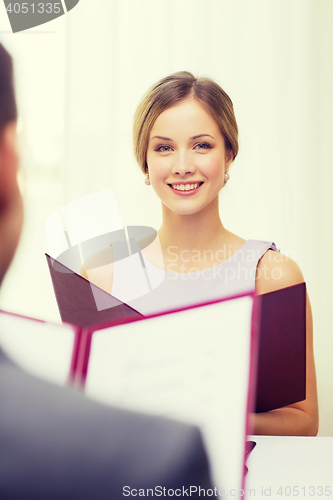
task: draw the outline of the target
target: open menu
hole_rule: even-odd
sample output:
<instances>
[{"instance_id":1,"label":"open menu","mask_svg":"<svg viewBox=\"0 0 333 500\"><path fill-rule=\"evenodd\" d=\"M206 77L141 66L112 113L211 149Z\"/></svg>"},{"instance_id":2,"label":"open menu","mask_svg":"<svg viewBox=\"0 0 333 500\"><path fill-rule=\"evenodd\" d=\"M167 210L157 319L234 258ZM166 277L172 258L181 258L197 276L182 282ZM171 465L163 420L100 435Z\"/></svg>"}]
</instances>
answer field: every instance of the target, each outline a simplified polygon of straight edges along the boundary
<instances>
[{"instance_id":1,"label":"open menu","mask_svg":"<svg viewBox=\"0 0 333 500\"><path fill-rule=\"evenodd\" d=\"M254 408L255 412L259 413L282 407L306 399L306 337L305 332L306 324L305 311L306 287L304 282L296 285L255 297L256 306L259 312L257 317L259 333L257 355L258 356L255 389L256 396ZM56 260L47 255L47 259L58 306L63 321L89 328L82 337L80 355L78 349L73 360L73 377L75 369L79 366L79 379L85 379L92 332L101 328L106 324L113 325L130 322L145 317L137 311L88 281ZM99 309L95 306L99 303Z\"/></svg>"},{"instance_id":2,"label":"open menu","mask_svg":"<svg viewBox=\"0 0 333 500\"><path fill-rule=\"evenodd\" d=\"M0 344L8 355L27 370L61 384L66 380L84 386L88 395L102 402L131 409L179 419L198 425L202 430L209 454L216 483L221 488L242 488L244 479L244 465L247 413L252 405L249 389L251 349L255 346L255 332L252 328L253 309L254 297L250 294L139 319L122 324L87 327L80 327L67 324L57 325L37 321L6 313L0 313Z\"/></svg>"}]
</instances>

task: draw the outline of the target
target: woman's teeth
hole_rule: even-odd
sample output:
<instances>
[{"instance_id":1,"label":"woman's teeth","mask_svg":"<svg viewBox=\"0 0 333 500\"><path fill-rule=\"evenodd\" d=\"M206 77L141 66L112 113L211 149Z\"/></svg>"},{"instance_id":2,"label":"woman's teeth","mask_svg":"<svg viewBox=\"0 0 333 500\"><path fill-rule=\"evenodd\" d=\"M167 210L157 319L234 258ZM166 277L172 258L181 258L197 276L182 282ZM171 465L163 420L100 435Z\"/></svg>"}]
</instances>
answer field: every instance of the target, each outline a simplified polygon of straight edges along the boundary
<instances>
[{"instance_id":1,"label":"woman's teeth","mask_svg":"<svg viewBox=\"0 0 333 500\"><path fill-rule=\"evenodd\" d=\"M171 184L172 188L176 190L187 191L196 189L200 184L201 183L197 183L193 184Z\"/></svg>"}]
</instances>

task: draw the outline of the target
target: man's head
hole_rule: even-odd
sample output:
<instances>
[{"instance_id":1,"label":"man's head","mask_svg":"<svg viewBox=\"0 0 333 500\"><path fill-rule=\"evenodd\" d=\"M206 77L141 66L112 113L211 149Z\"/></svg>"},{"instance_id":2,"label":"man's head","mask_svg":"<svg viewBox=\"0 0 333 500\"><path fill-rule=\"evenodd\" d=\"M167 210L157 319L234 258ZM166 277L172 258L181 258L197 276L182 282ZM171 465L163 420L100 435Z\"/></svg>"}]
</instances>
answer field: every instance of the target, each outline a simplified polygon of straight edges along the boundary
<instances>
[{"instance_id":1,"label":"man's head","mask_svg":"<svg viewBox=\"0 0 333 500\"><path fill-rule=\"evenodd\" d=\"M15 252L21 229L22 223L22 203L17 181L17 169L19 160L16 145L16 125L17 113L13 81L13 70L11 57L0 43L0 285Z\"/></svg>"}]
</instances>

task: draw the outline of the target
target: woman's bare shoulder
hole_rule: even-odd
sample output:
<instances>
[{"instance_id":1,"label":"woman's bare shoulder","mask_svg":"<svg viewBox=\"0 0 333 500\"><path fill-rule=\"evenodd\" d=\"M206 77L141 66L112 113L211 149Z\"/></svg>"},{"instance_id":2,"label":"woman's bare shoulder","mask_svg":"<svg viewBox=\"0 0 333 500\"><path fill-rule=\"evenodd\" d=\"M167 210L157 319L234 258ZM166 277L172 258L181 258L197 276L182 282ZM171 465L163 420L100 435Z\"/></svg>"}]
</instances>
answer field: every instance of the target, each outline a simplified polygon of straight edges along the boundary
<instances>
[{"instance_id":1,"label":"woman's bare shoulder","mask_svg":"<svg viewBox=\"0 0 333 500\"><path fill-rule=\"evenodd\" d=\"M257 267L256 282L256 292L259 294L263 294L300 283L304 282L304 277L297 263L293 259L273 250L268 250L260 260Z\"/></svg>"}]
</instances>

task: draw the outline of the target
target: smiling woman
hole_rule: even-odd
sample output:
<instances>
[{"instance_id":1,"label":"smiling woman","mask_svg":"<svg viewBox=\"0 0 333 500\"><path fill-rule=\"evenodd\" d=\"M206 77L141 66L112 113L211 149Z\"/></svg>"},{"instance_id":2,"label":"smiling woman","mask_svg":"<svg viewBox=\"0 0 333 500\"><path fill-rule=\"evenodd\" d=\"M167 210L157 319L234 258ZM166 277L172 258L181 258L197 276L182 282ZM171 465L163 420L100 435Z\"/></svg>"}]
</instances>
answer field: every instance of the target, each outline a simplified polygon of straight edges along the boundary
<instances>
[{"instance_id":1,"label":"smiling woman","mask_svg":"<svg viewBox=\"0 0 333 500\"><path fill-rule=\"evenodd\" d=\"M217 124L210 114L193 97L189 97L160 114L153 125L148 143L147 160L150 181L153 188L163 203L163 210L183 215L196 213L212 203L211 209L216 213L216 204L218 204L218 194L224 184L228 169L234 157L232 150L226 147L224 138ZM168 137L161 136L162 132L167 133Z\"/></svg>"},{"instance_id":2,"label":"smiling woman","mask_svg":"<svg viewBox=\"0 0 333 500\"><path fill-rule=\"evenodd\" d=\"M142 99L134 117L134 149L137 161L146 177L146 184L151 185L162 203L162 222L156 241L142 252L146 269L150 275L150 282L157 282L163 269L163 281L147 295L143 294L132 301L124 300L143 314L150 314L251 291L261 294L297 284L304 281L301 271L295 262L279 253L273 242L245 240L225 228L219 215L219 193L229 179L229 169L238 152L238 130L231 100L217 83L207 78L196 79L190 72L179 72L164 78L151 88ZM306 399L290 406L251 416L252 430L258 434L293 435L316 435L318 428L318 412L312 336L312 320L310 303L307 297L307 350ZM110 265L111 278L106 285L100 280L94 282L123 300L124 274L117 265ZM119 262L115 249L108 249L109 261ZM91 270L96 266L96 257L87 265Z\"/></svg>"}]
</instances>

